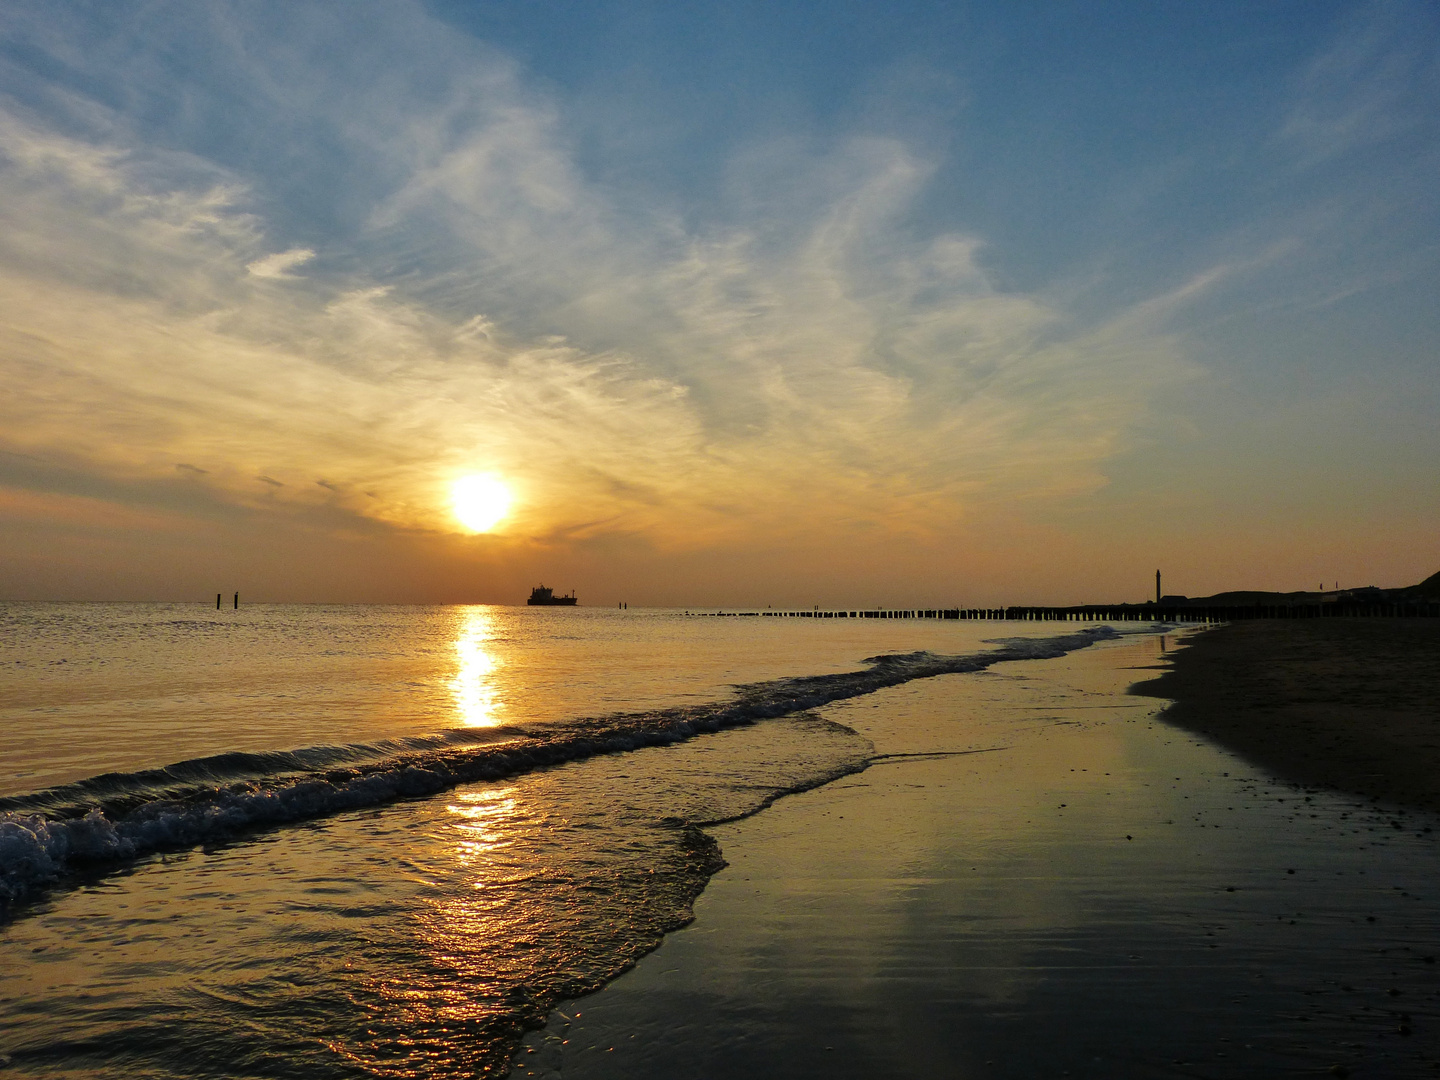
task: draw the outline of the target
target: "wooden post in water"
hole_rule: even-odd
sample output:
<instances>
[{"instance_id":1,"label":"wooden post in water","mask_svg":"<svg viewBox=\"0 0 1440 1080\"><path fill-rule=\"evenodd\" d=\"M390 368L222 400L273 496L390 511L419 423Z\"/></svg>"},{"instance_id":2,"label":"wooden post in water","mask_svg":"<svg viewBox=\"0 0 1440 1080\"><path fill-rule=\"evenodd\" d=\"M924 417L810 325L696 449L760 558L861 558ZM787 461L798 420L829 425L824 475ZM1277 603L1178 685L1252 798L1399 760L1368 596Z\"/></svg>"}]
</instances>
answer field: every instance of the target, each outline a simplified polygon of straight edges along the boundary
<instances>
[{"instance_id":1,"label":"wooden post in water","mask_svg":"<svg viewBox=\"0 0 1440 1080\"><path fill-rule=\"evenodd\" d=\"M217 611L221 609L222 594L217 593L217 599L216 603Z\"/></svg>"},{"instance_id":2,"label":"wooden post in water","mask_svg":"<svg viewBox=\"0 0 1440 1080\"><path fill-rule=\"evenodd\" d=\"M238 590L234 595L234 609L238 611Z\"/></svg>"}]
</instances>

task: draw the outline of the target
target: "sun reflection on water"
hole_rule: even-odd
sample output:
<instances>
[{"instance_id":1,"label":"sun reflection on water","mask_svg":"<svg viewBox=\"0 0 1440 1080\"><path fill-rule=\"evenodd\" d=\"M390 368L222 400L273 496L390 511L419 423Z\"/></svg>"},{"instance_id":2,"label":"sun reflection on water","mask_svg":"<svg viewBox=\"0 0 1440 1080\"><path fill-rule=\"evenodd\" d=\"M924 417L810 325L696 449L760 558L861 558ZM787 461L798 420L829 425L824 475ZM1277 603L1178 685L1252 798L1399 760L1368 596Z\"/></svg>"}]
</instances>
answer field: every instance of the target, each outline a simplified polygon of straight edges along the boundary
<instances>
[{"instance_id":1,"label":"sun reflection on water","mask_svg":"<svg viewBox=\"0 0 1440 1080\"><path fill-rule=\"evenodd\" d=\"M461 727L491 727L500 724L499 714L503 708L493 676L498 666L498 661L487 646L494 633L494 620L490 611L484 607L467 608L462 614L455 643L459 666L450 688L454 696Z\"/></svg>"},{"instance_id":2,"label":"sun reflection on water","mask_svg":"<svg viewBox=\"0 0 1440 1080\"><path fill-rule=\"evenodd\" d=\"M474 860L507 848L514 842L508 827L512 831L518 809L513 787L496 790L482 790L463 792L456 802L447 805L447 810L454 816L453 827L462 835L456 845L457 866L469 866Z\"/></svg>"}]
</instances>

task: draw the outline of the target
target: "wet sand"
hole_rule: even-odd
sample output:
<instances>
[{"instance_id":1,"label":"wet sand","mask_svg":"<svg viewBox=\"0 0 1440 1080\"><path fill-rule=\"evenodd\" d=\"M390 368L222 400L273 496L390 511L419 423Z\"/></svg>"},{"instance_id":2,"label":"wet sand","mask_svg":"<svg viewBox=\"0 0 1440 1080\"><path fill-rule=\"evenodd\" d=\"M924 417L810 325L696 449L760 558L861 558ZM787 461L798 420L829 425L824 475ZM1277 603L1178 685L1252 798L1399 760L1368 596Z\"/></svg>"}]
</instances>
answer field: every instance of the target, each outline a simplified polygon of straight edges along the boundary
<instances>
[{"instance_id":1,"label":"wet sand","mask_svg":"<svg viewBox=\"0 0 1440 1080\"><path fill-rule=\"evenodd\" d=\"M864 772L781 801L759 815L711 828L728 862L695 904L696 921L602 991L564 1006L519 1049L514 1075L592 1080L926 1077L1434 1076L1440 1056L1440 999L1435 978L1440 942L1440 818L1272 783L1267 772L1160 719L1163 701L1126 694L1127 685L1168 663L1159 637L1096 646L1060 660L999 665L983 675L928 679L825 709L822 715L863 732L885 756Z\"/></svg>"},{"instance_id":2,"label":"wet sand","mask_svg":"<svg viewBox=\"0 0 1440 1080\"><path fill-rule=\"evenodd\" d=\"M1170 655L1172 669L1157 679L1136 686L1133 692L1174 700L1165 720L1217 741L1257 765L1296 784L1345 792L1406 806L1440 811L1440 619L1339 618L1310 620L1262 620L1227 624L1188 638L1187 645Z\"/></svg>"}]
</instances>

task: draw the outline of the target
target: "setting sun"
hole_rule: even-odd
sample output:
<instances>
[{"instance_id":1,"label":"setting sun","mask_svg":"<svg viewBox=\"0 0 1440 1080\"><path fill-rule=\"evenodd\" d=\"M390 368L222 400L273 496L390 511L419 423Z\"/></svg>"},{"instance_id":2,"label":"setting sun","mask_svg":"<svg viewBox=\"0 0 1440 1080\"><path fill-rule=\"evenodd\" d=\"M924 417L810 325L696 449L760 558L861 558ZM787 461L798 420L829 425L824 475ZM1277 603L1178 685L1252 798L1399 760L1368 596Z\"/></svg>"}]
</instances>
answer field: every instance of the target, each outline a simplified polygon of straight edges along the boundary
<instances>
[{"instance_id":1,"label":"setting sun","mask_svg":"<svg viewBox=\"0 0 1440 1080\"><path fill-rule=\"evenodd\" d=\"M470 531L478 533L488 532L506 516L510 508L512 497L509 489L502 481L491 475L470 475L456 480L451 490L452 507L456 519Z\"/></svg>"}]
</instances>

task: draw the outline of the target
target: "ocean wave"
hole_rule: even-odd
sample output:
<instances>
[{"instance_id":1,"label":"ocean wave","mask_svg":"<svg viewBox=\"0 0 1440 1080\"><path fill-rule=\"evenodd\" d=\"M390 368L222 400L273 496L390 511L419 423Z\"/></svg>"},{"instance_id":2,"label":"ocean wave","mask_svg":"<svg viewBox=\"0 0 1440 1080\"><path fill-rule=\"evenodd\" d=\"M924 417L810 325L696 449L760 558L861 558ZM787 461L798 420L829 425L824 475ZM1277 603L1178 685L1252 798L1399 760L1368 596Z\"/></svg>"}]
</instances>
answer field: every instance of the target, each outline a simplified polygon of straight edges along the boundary
<instances>
[{"instance_id":1,"label":"ocean wave","mask_svg":"<svg viewBox=\"0 0 1440 1080\"><path fill-rule=\"evenodd\" d=\"M224 841L246 832L409 798L429 796L464 783L498 779L593 756L673 743L701 734L804 711L920 678L977 671L1002 661L1053 658L1119 634L1102 625L1054 638L996 640L996 650L959 657L920 652L869 657L866 668L852 672L788 678L740 686L734 699L710 704L581 719L545 726L448 732L422 738L278 752L224 754L133 773L111 773L29 795L0 799L0 910L77 872L161 852Z\"/></svg>"},{"instance_id":2,"label":"ocean wave","mask_svg":"<svg viewBox=\"0 0 1440 1080\"><path fill-rule=\"evenodd\" d=\"M108 813L123 813L140 804L160 798L184 798L200 786L318 771L349 763L504 740L520 734L514 728L455 729L429 735L353 744L316 746L282 751L228 752L131 772L111 772L29 794L0 797L0 813L35 813L60 818L81 816L91 808L101 807Z\"/></svg>"}]
</instances>

